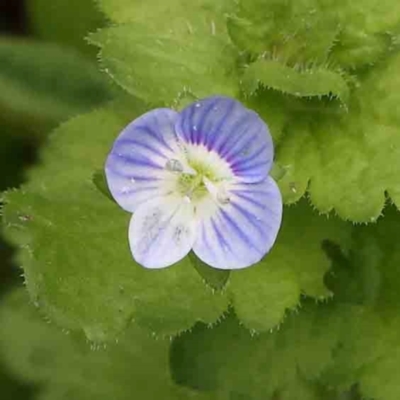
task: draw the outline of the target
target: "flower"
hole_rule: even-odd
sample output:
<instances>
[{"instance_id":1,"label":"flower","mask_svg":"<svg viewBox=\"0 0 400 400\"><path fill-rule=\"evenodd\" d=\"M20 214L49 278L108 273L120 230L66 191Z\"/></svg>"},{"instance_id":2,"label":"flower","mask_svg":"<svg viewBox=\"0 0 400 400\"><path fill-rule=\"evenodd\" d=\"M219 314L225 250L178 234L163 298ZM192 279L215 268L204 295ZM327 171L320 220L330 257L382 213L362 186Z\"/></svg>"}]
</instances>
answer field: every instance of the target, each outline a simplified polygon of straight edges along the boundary
<instances>
[{"instance_id":1,"label":"flower","mask_svg":"<svg viewBox=\"0 0 400 400\"><path fill-rule=\"evenodd\" d=\"M161 108L150 111L135 120L125 128L117 138L107 159L105 169L108 186L116 202L124 209L133 213L129 228L129 241L133 258L145 268L165 268L185 257L191 249L206 264L219 269L241 269L257 263L270 249L275 241L282 219L282 199L277 185L269 175L273 160L273 144L268 128L258 115L233 99L217 96L198 101L188 106L179 113L171 109Z\"/></svg>"}]
</instances>

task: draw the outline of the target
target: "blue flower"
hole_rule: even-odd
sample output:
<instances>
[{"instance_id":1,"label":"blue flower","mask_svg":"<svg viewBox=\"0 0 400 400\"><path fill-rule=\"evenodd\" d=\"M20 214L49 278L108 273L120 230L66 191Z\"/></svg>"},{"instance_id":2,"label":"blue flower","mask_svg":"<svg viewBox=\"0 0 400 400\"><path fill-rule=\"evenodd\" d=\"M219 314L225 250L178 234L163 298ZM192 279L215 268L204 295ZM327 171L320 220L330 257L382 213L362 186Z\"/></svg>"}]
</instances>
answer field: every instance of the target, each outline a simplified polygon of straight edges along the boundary
<instances>
[{"instance_id":1,"label":"blue flower","mask_svg":"<svg viewBox=\"0 0 400 400\"><path fill-rule=\"evenodd\" d=\"M235 100L223 97L210 97L190 105L179 113L167 108L155 109L143 115L127 126L117 138L107 159L105 169L108 185L115 200L124 209L133 213L129 228L129 239L132 255L137 262L147 268L165 268L185 257L191 249L203 261L214 268L223 269L241 269L256 263L270 250L276 239L282 216L282 200L278 187L269 174L273 161L273 142L267 127L257 114Z\"/></svg>"}]
</instances>

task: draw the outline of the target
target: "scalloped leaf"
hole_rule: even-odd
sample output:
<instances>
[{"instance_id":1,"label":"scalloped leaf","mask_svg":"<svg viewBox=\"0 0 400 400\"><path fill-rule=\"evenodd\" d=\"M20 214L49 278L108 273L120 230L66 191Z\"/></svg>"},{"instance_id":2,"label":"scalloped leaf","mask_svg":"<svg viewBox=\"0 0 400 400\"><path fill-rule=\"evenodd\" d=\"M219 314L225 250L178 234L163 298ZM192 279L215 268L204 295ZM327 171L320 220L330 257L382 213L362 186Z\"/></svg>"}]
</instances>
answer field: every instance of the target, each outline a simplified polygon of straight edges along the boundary
<instances>
[{"instance_id":1,"label":"scalloped leaf","mask_svg":"<svg viewBox=\"0 0 400 400\"><path fill-rule=\"evenodd\" d=\"M322 212L328 212L334 209L341 218L359 222L372 222L380 215L385 202L385 192L387 191L395 203L400 206L400 189L398 177L400 173L400 147L399 92L400 83L398 71L400 64L400 53L391 58L379 68L372 71L361 81L361 87L353 94L348 114L319 114L311 112L295 116L287 126L287 134L277 150L276 160L281 165L286 166L286 175L278 182L286 204L295 202L302 197L308 186L311 202Z\"/></svg>"},{"instance_id":2,"label":"scalloped leaf","mask_svg":"<svg viewBox=\"0 0 400 400\"><path fill-rule=\"evenodd\" d=\"M248 269L237 271L231 271L230 279L226 289L231 295L235 311L239 319L248 329L256 331L266 331L274 328L282 322L288 309L296 308L299 304L301 293L320 299L329 298L331 293L324 284L324 277L331 266L331 262L321 246L324 241L329 240L344 246L351 234L352 227L336 218L326 218L317 214L304 201L295 206L285 208L283 222L277 241L269 254L258 264Z\"/></svg>"},{"instance_id":3,"label":"scalloped leaf","mask_svg":"<svg viewBox=\"0 0 400 400\"><path fill-rule=\"evenodd\" d=\"M345 103L348 101L349 93L349 88L343 76L337 72L322 67L318 67L301 70L297 70L275 60L269 60L260 58L245 69L242 78L243 87L246 92L251 94L255 92L259 85L293 95L299 97L311 97L315 96L319 97L324 96L337 97Z\"/></svg>"},{"instance_id":4,"label":"scalloped leaf","mask_svg":"<svg viewBox=\"0 0 400 400\"><path fill-rule=\"evenodd\" d=\"M189 92L198 97L205 97L212 94L223 94L234 97L239 93L238 82L235 68L236 54L226 34L216 30L215 25L208 23L200 12L189 18L179 15L167 20L163 15L161 20L154 18L146 22L140 22L126 24L102 30L90 36L90 41L101 48L100 54L101 62L104 68L114 80L130 93L149 102L170 104L184 92Z\"/></svg>"},{"instance_id":5,"label":"scalloped leaf","mask_svg":"<svg viewBox=\"0 0 400 400\"><path fill-rule=\"evenodd\" d=\"M108 341L120 333L131 319L161 335L169 335L190 328L196 321L215 322L227 307L229 301L223 292L216 292L203 283L202 278L193 267L188 257L173 267L159 271L147 270L135 263L130 254L128 243L128 224L130 216L97 190L92 180L93 173L102 165L115 137L127 123L144 110L139 103L121 102L102 110L74 119L60 127L51 137L50 143L42 155L43 164L31 172L29 183L20 190L5 193L4 221L6 237L19 247L18 263L24 268L27 287L32 297L52 320L69 329L83 329L91 341Z\"/></svg>"},{"instance_id":6,"label":"scalloped leaf","mask_svg":"<svg viewBox=\"0 0 400 400\"><path fill-rule=\"evenodd\" d=\"M38 384L35 399L64 400L70 398L77 400L98 399L108 399L125 400L136 395L144 399L194 399L201 398L195 392L181 388L173 383L169 373L168 353L170 344L169 340L156 340L135 325L131 326L117 344L110 344L105 348L90 349L82 337L67 334L44 322L32 305L28 304L28 298L22 289L10 294L0 308L1 329L0 334L0 350L7 364L17 376Z\"/></svg>"}]
</instances>

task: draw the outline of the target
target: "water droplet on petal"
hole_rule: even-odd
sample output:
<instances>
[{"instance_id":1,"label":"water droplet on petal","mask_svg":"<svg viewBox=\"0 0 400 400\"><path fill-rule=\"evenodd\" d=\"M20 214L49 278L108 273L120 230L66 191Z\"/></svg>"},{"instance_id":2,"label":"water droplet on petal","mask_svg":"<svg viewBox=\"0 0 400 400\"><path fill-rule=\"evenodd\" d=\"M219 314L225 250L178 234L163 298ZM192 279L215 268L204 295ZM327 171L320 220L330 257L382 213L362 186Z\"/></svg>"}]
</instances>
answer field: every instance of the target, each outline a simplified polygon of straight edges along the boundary
<instances>
[{"instance_id":1,"label":"water droplet on petal","mask_svg":"<svg viewBox=\"0 0 400 400\"><path fill-rule=\"evenodd\" d=\"M183 172L183 167L182 163L178 160L175 159L171 159L167 161L165 168L170 171L175 172Z\"/></svg>"},{"instance_id":2,"label":"water droplet on petal","mask_svg":"<svg viewBox=\"0 0 400 400\"><path fill-rule=\"evenodd\" d=\"M195 125L193 125L193 130L196 131L197 131L197 126Z\"/></svg>"},{"instance_id":3,"label":"water droplet on petal","mask_svg":"<svg viewBox=\"0 0 400 400\"><path fill-rule=\"evenodd\" d=\"M229 204L231 200L225 188L224 187L220 187L218 190L217 195L217 201L224 205Z\"/></svg>"},{"instance_id":4,"label":"water droplet on petal","mask_svg":"<svg viewBox=\"0 0 400 400\"><path fill-rule=\"evenodd\" d=\"M135 183L136 182L134 178L132 177L130 180L131 183Z\"/></svg>"},{"instance_id":5,"label":"water droplet on petal","mask_svg":"<svg viewBox=\"0 0 400 400\"><path fill-rule=\"evenodd\" d=\"M195 106L196 108L200 108L201 107L201 103L196 103Z\"/></svg>"}]
</instances>

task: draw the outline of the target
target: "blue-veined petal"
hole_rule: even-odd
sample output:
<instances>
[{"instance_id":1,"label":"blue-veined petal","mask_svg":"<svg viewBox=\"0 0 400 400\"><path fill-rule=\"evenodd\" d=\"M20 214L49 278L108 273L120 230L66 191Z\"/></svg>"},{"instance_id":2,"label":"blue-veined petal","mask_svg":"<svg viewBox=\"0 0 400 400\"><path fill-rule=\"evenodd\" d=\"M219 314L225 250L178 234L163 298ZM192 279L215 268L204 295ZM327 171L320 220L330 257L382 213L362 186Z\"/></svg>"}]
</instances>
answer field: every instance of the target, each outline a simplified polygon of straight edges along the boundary
<instances>
[{"instance_id":1,"label":"blue-veined petal","mask_svg":"<svg viewBox=\"0 0 400 400\"><path fill-rule=\"evenodd\" d=\"M140 204L154 197L165 195L173 191L176 185L177 175L166 168L168 161L178 158L184 163L174 127L178 114L172 110L166 109L156 109L145 114L135 120L123 130L116 140L112 149L107 159L105 169L108 185L114 198L120 206L130 212L134 212Z\"/></svg>"},{"instance_id":2,"label":"blue-veined petal","mask_svg":"<svg viewBox=\"0 0 400 400\"><path fill-rule=\"evenodd\" d=\"M231 184L229 190L229 202L224 205L218 204L209 197L204 204L200 204L198 208L198 220L197 237L193 249L197 256L210 266L221 269L238 269L248 267L258 262L270 250L276 239L281 224L282 212L282 201L279 189L272 178L268 177L264 182L249 184L241 183Z\"/></svg>"},{"instance_id":3,"label":"blue-veined petal","mask_svg":"<svg viewBox=\"0 0 400 400\"><path fill-rule=\"evenodd\" d=\"M193 204L179 196L168 196L154 199L139 206L136 212L132 217L129 229L129 240L132 254L134 258L138 263L147 268L162 268L170 266L185 257L192 247L195 240L196 230L196 224L194 214L194 209Z\"/></svg>"},{"instance_id":4,"label":"blue-veined petal","mask_svg":"<svg viewBox=\"0 0 400 400\"><path fill-rule=\"evenodd\" d=\"M235 175L244 182L259 182L265 179L272 166L274 149L271 136L267 126L255 112L246 108L239 102L233 99L218 96L201 100L185 108L180 114L176 123L176 133L184 143L205 146L209 151L214 151L227 161Z\"/></svg>"}]
</instances>

